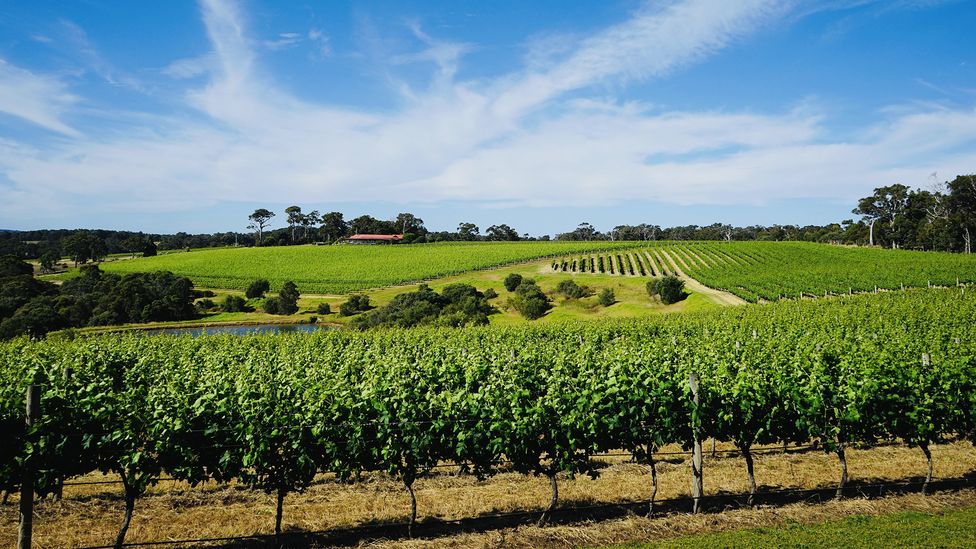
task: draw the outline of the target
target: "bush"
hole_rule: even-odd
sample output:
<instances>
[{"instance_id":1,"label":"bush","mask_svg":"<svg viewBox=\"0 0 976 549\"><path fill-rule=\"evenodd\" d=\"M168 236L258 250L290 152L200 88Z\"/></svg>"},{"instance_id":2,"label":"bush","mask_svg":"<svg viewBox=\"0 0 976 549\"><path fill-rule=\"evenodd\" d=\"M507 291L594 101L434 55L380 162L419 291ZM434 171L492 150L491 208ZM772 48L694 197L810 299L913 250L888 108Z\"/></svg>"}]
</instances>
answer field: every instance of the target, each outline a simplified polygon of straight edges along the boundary
<instances>
[{"instance_id":1,"label":"bush","mask_svg":"<svg viewBox=\"0 0 976 549\"><path fill-rule=\"evenodd\" d=\"M552 306L549 299L531 279L525 279L515 290L515 296L509 299L509 304L514 308L525 318L532 320L542 317Z\"/></svg>"},{"instance_id":2,"label":"bush","mask_svg":"<svg viewBox=\"0 0 976 549\"><path fill-rule=\"evenodd\" d=\"M523 277L516 273L512 273L507 275L503 283L507 291L512 292L516 290L520 285L523 281Z\"/></svg>"},{"instance_id":3,"label":"bush","mask_svg":"<svg viewBox=\"0 0 976 549\"><path fill-rule=\"evenodd\" d=\"M647 287L648 294L652 297L659 297L663 304L672 304L684 299L687 295L684 291L684 281L674 275L670 275L648 282Z\"/></svg>"},{"instance_id":4,"label":"bush","mask_svg":"<svg viewBox=\"0 0 976 549\"><path fill-rule=\"evenodd\" d=\"M556 292L568 298L577 299L590 295L589 288L577 284L572 280L563 280L556 286Z\"/></svg>"},{"instance_id":5,"label":"bush","mask_svg":"<svg viewBox=\"0 0 976 549\"><path fill-rule=\"evenodd\" d=\"M483 292L485 300L486 299L493 299L499 296L498 295L498 294L494 289L490 288Z\"/></svg>"},{"instance_id":6,"label":"bush","mask_svg":"<svg viewBox=\"0 0 976 549\"><path fill-rule=\"evenodd\" d=\"M339 312L340 316L349 316L369 310L371 308L368 296L360 294L354 294L350 296L348 300L340 305Z\"/></svg>"},{"instance_id":7,"label":"bush","mask_svg":"<svg viewBox=\"0 0 976 549\"><path fill-rule=\"evenodd\" d=\"M250 285L247 289L245 294L248 299L261 298L270 288L269 280L259 279L250 284Z\"/></svg>"},{"instance_id":8,"label":"bush","mask_svg":"<svg viewBox=\"0 0 976 549\"><path fill-rule=\"evenodd\" d=\"M612 289L608 288L604 288L598 295L598 302L601 306L608 307L616 302L615 299L615 295Z\"/></svg>"},{"instance_id":9,"label":"bush","mask_svg":"<svg viewBox=\"0 0 976 549\"><path fill-rule=\"evenodd\" d=\"M270 297L264 300L263 309L265 313L272 314L282 314L281 303L278 297Z\"/></svg>"},{"instance_id":10,"label":"bush","mask_svg":"<svg viewBox=\"0 0 976 549\"><path fill-rule=\"evenodd\" d=\"M324 315L331 314L331 308L329 303L320 303L316 309L317 314Z\"/></svg>"},{"instance_id":11,"label":"bush","mask_svg":"<svg viewBox=\"0 0 976 549\"><path fill-rule=\"evenodd\" d=\"M284 314L289 315L298 312L298 300L300 296L296 285L290 281L286 281L283 285L278 295L280 314Z\"/></svg>"},{"instance_id":12,"label":"bush","mask_svg":"<svg viewBox=\"0 0 976 549\"><path fill-rule=\"evenodd\" d=\"M208 298L207 299L203 299L197 302L195 305L198 311L202 312L214 309L216 305L214 301Z\"/></svg>"},{"instance_id":13,"label":"bush","mask_svg":"<svg viewBox=\"0 0 976 549\"><path fill-rule=\"evenodd\" d=\"M223 301L221 307L226 312L246 312L248 309L245 299L239 296L227 295Z\"/></svg>"}]
</instances>

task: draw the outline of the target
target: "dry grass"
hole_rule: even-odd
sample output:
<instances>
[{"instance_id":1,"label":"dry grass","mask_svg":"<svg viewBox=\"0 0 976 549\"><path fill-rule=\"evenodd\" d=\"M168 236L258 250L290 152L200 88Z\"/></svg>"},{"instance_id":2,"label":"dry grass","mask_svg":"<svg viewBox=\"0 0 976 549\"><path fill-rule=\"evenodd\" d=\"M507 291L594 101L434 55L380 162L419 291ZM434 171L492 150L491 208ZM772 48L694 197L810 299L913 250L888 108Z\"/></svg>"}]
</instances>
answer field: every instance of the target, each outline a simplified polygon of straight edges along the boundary
<instances>
[{"instance_id":1,"label":"dry grass","mask_svg":"<svg viewBox=\"0 0 976 549\"><path fill-rule=\"evenodd\" d=\"M395 542L403 546L485 547L504 535L506 547L571 546L633 540L747 525L775 524L788 520L810 521L856 513L880 513L898 508L913 509L928 506L976 504L976 495L969 491L931 497L905 496L875 500L851 500L818 505L793 505L698 516L676 515L653 519L635 517L581 525L502 530L412 542ZM166 481L138 502L127 542L267 534L273 526L274 502L271 496L234 485L189 487ZM343 484L324 474L307 492L288 496L283 514L286 530L318 531L373 522L403 521L408 511L408 500L401 483L384 475L367 475L359 483ZM419 518L458 519L492 513L523 510L541 510L550 499L547 479L504 473L483 482L447 469L416 483ZM72 547L107 544L113 539L122 515L121 488L117 485L67 486L63 501L38 503L34 529L36 547ZM608 458L599 478L560 479L560 503L566 505L646 500L650 490L650 475L645 467L627 462L625 458ZM778 453L756 455L757 482L764 489L806 489L832 486L839 475L836 456L820 452ZM920 450L896 446L848 451L851 481L897 481L924 475L925 463ZM709 459L706 446L705 482L706 494L747 492L748 487L743 460L736 456ZM937 477L950 478L976 472L976 451L968 442L933 446ZM689 466L682 456L659 464L659 499L687 496L689 492ZM0 546L15 545L17 515L16 496L0 510ZM81 480L99 480L101 475L90 475Z\"/></svg>"}]
</instances>

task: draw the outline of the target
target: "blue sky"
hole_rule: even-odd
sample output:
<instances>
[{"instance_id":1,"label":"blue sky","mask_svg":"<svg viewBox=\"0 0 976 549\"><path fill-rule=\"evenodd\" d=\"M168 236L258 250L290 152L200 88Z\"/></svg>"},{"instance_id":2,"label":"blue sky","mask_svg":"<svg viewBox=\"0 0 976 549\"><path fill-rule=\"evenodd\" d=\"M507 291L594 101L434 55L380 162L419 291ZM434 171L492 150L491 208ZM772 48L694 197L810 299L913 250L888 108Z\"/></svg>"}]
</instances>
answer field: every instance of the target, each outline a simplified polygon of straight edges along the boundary
<instances>
[{"instance_id":1,"label":"blue sky","mask_svg":"<svg viewBox=\"0 0 976 549\"><path fill-rule=\"evenodd\" d=\"M898 183L925 188L976 168L976 1L764 0L605 1L295 2L209 0L160 2L8 0L0 3L0 228L97 227L169 232L243 230L254 207L282 210L287 206L389 218L404 210L419 214L431 229L453 230L459 222L506 223L531 235L563 232L586 220L604 231L618 224L823 223L848 219L857 199L879 186Z\"/></svg>"}]
</instances>

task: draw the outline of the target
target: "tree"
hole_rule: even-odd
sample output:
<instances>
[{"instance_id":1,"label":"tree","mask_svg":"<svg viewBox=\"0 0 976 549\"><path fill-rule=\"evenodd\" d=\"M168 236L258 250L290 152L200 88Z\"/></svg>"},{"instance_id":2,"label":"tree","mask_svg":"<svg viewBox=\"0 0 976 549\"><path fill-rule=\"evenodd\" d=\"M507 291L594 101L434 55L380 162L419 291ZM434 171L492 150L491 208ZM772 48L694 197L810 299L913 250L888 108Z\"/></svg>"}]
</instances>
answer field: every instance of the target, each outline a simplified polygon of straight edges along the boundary
<instances>
[{"instance_id":1,"label":"tree","mask_svg":"<svg viewBox=\"0 0 976 549\"><path fill-rule=\"evenodd\" d=\"M603 288L598 295L598 302L601 306L608 307L612 305L616 302L614 293L612 289L608 288Z\"/></svg>"},{"instance_id":2,"label":"tree","mask_svg":"<svg viewBox=\"0 0 976 549\"><path fill-rule=\"evenodd\" d=\"M892 236L891 243L892 248L896 247L896 242L894 238L894 229L898 216L902 214L907 206L909 189L906 185L896 184L888 186L876 188L873 195L860 199L857 207L851 213L862 215L865 221L869 223L869 245L874 246L874 227L876 222L881 221L888 224Z\"/></svg>"},{"instance_id":3,"label":"tree","mask_svg":"<svg viewBox=\"0 0 976 549\"><path fill-rule=\"evenodd\" d=\"M287 220L291 233L292 242L296 241L295 228L302 224L304 217L301 208L297 204L284 209L287 216Z\"/></svg>"},{"instance_id":4,"label":"tree","mask_svg":"<svg viewBox=\"0 0 976 549\"><path fill-rule=\"evenodd\" d=\"M301 221L303 236L302 238L307 240L309 228L313 227L320 224L322 220L321 216L318 210L314 210L303 216Z\"/></svg>"},{"instance_id":5,"label":"tree","mask_svg":"<svg viewBox=\"0 0 976 549\"><path fill-rule=\"evenodd\" d=\"M245 294L248 299L261 298L270 288L270 284L268 280L264 279L258 279L251 283L247 289Z\"/></svg>"},{"instance_id":6,"label":"tree","mask_svg":"<svg viewBox=\"0 0 976 549\"><path fill-rule=\"evenodd\" d=\"M326 242L331 242L346 235L349 229L349 224L345 221L342 212L329 212L321 216L321 230L324 234L324 238Z\"/></svg>"},{"instance_id":7,"label":"tree","mask_svg":"<svg viewBox=\"0 0 976 549\"><path fill-rule=\"evenodd\" d=\"M402 234L410 233L418 235L422 235L428 232L424 225L423 220L409 213L399 213L395 222L395 226L399 231Z\"/></svg>"},{"instance_id":8,"label":"tree","mask_svg":"<svg viewBox=\"0 0 976 549\"><path fill-rule=\"evenodd\" d=\"M491 225L486 231L487 240L498 241L516 241L520 239L518 232L516 230L505 224Z\"/></svg>"},{"instance_id":9,"label":"tree","mask_svg":"<svg viewBox=\"0 0 976 549\"><path fill-rule=\"evenodd\" d=\"M507 291L512 292L523 282L523 278L520 274L516 273L511 273L504 278L503 284Z\"/></svg>"},{"instance_id":10,"label":"tree","mask_svg":"<svg viewBox=\"0 0 976 549\"><path fill-rule=\"evenodd\" d=\"M279 302L280 314L294 314L299 310L298 305L298 300L300 295L296 285L290 281L286 281L279 292L278 298Z\"/></svg>"},{"instance_id":11,"label":"tree","mask_svg":"<svg viewBox=\"0 0 976 549\"><path fill-rule=\"evenodd\" d=\"M397 232L394 222L380 220L368 215L363 215L354 219L350 223L350 228L354 234L396 234Z\"/></svg>"},{"instance_id":12,"label":"tree","mask_svg":"<svg viewBox=\"0 0 976 549\"><path fill-rule=\"evenodd\" d=\"M62 246L66 252L71 258L75 264L84 263L90 260L98 260L104 257L107 253L107 248L103 240L90 231L78 231L62 240Z\"/></svg>"},{"instance_id":13,"label":"tree","mask_svg":"<svg viewBox=\"0 0 976 549\"><path fill-rule=\"evenodd\" d=\"M248 228L256 231L258 238L258 246L262 245L264 230L271 218L275 216L275 213L263 208L258 208L248 218L250 221Z\"/></svg>"},{"instance_id":14,"label":"tree","mask_svg":"<svg viewBox=\"0 0 976 549\"><path fill-rule=\"evenodd\" d=\"M669 305L677 302L685 298L684 287L684 281L675 276L670 275L649 281L645 286L650 297L659 297L662 303Z\"/></svg>"},{"instance_id":15,"label":"tree","mask_svg":"<svg viewBox=\"0 0 976 549\"><path fill-rule=\"evenodd\" d=\"M976 224L976 175L959 175L949 184L948 213L953 223L959 228L963 242L964 253L971 253L972 249L971 240L971 230Z\"/></svg>"},{"instance_id":16,"label":"tree","mask_svg":"<svg viewBox=\"0 0 976 549\"><path fill-rule=\"evenodd\" d=\"M479 227L473 223L462 222L458 225L457 232L460 240L467 241L471 241L478 240L480 231Z\"/></svg>"}]
</instances>

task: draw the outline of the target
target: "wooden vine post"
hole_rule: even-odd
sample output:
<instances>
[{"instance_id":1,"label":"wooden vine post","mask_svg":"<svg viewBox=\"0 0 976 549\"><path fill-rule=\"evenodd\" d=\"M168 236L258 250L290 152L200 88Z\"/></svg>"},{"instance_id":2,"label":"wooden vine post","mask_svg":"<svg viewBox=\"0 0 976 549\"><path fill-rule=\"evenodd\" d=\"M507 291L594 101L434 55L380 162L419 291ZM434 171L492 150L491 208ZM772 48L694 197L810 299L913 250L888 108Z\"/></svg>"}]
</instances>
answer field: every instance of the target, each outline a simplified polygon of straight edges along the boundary
<instances>
[{"instance_id":1,"label":"wooden vine post","mask_svg":"<svg viewBox=\"0 0 976 549\"><path fill-rule=\"evenodd\" d=\"M693 478L692 482L693 514L700 513L703 488L702 465L702 446L698 431L697 421L693 420L692 429L693 446L692 467ZM699 401L699 394L698 377L695 372L690 372L688 381L694 407L694 413L693 417L697 418Z\"/></svg>"},{"instance_id":2,"label":"wooden vine post","mask_svg":"<svg viewBox=\"0 0 976 549\"><path fill-rule=\"evenodd\" d=\"M34 472L32 468L32 460L28 457L24 465L19 505L20 517L18 536L18 549L30 549L32 542L32 527L34 496ZM38 385L31 384L28 388L26 404L26 425L29 431L34 422L40 418L40 395Z\"/></svg>"}]
</instances>

